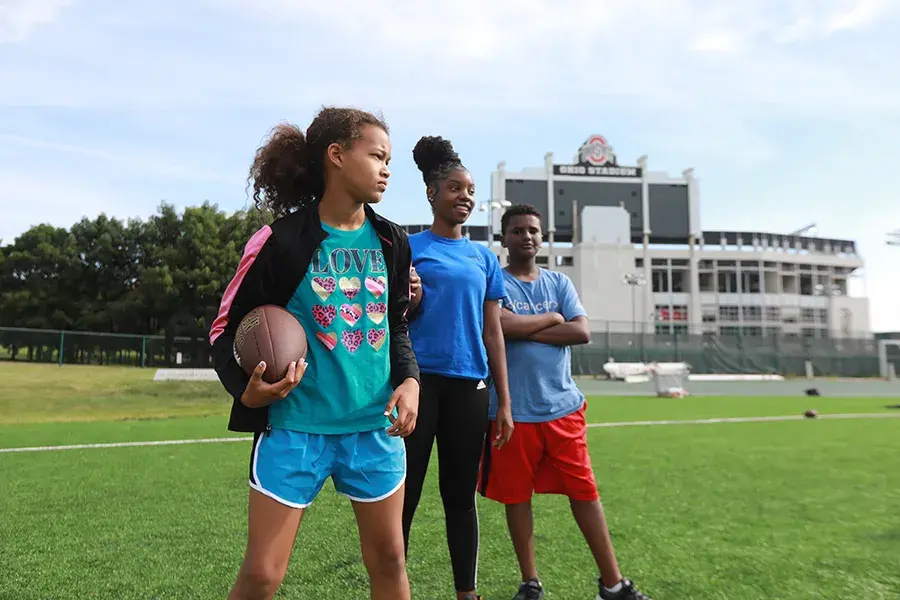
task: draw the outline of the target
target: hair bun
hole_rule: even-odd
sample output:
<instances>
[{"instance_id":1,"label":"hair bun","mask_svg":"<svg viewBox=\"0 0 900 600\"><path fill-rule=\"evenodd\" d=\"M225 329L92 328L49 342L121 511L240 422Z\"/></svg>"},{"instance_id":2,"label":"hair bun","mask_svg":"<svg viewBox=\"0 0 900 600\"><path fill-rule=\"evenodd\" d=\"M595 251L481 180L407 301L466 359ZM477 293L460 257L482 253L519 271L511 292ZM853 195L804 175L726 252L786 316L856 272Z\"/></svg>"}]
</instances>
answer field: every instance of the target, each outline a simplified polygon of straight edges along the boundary
<instances>
[{"instance_id":1,"label":"hair bun","mask_svg":"<svg viewBox=\"0 0 900 600\"><path fill-rule=\"evenodd\" d=\"M460 163L459 156L454 150L451 142L439 136L424 136L418 141L413 150L413 157L416 164L419 169L424 175L433 171L440 166L449 163Z\"/></svg>"}]
</instances>

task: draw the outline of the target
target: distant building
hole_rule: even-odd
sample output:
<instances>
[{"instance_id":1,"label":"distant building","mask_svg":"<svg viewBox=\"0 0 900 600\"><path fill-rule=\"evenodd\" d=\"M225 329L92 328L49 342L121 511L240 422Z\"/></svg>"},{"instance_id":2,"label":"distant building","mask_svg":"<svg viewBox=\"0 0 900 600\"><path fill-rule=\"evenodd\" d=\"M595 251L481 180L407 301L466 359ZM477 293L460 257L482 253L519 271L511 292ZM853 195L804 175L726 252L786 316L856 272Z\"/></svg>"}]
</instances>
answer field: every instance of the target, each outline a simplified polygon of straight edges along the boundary
<instances>
[{"instance_id":1,"label":"distant building","mask_svg":"<svg viewBox=\"0 0 900 600\"><path fill-rule=\"evenodd\" d=\"M871 337L868 298L849 296L848 279L864 265L853 241L769 232L704 231L701 226L698 182L690 168L674 179L665 173L647 171L647 157L639 158L636 166L620 166L610 146L601 135L591 135L581 148L572 164L555 164L551 153L546 154L544 166L513 173L502 162L492 174L491 201L480 206L487 218L484 226L470 223L466 233L474 240L487 241L505 265L505 252L499 244L500 213L510 204L532 204L542 213L545 242L537 261L544 267L565 272L576 284L595 331L677 333L818 338ZM412 233L426 226L408 226Z\"/></svg>"}]
</instances>

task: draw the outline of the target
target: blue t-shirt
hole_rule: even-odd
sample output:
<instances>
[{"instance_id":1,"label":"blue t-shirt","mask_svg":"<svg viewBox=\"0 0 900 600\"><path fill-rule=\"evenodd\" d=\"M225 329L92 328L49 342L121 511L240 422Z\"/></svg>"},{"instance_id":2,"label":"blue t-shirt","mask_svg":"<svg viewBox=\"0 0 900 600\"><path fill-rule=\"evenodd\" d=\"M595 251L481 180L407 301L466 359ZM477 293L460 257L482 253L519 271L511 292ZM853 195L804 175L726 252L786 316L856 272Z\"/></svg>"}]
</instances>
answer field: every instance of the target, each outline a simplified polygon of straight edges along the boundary
<instances>
[{"instance_id":1,"label":"blue t-shirt","mask_svg":"<svg viewBox=\"0 0 900 600\"><path fill-rule=\"evenodd\" d=\"M489 371L486 351L482 340L485 302L505 297L502 273L498 260L491 250L466 238L455 240L441 237L428 230L409 236L414 267L422 280L423 299L409 326L409 335L421 372L465 379L486 379Z\"/></svg>"},{"instance_id":2,"label":"blue t-shirt","mask_svg":"<svg viewBox=\"0 0 900 600\"><path fill-rule=\"evenodd\" d=\"M390 333L387 324L388 273L381 245L373 226L368 221L355 231L344 231L321 225L328 235L314 253L307 272L286 308L298 318L307 334L307 369L300 383L285 399L277 401L270 406L269 419L273 427L315 434L343 434L370 431L389 426L384 410L392 392L390 381Z\"/></svg>"},{"instance_id":3,"label":"blue t-shirt","mask_svg":"<svg viewBox=\"0 0 900 600\"><path fill-rule=\"evenodd\" d=\"M506 340L506 348L512 416L514 421L528 423L551 421L568 415L580 409L584 401L584 396L574 382L571 372L571 348L523 340ZM538 278L532 282L521 281L504 270L503 275L507 296L502 305L515 314L530 315L552 312L560 312L567 322L581 316L587 316L571 280L563 273L541 269ZM497 395L492 385L490 415L493 419L497 412Z\"/></svg>"}]
</instances>

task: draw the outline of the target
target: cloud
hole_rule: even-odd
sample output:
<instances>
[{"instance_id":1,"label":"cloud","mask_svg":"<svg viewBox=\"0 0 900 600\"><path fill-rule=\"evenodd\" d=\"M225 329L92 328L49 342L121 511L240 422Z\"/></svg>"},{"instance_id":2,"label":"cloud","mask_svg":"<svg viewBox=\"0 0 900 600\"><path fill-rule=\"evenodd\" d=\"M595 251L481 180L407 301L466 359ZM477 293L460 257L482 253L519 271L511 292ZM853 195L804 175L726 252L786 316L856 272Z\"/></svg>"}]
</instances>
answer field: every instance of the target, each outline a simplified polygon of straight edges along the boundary
<instances>
[{"instance_id":1,"label":"cloud","mask_svg":"<svg viewBox=\"0 0 900 600\"><path fill-rule=\"evenodd\" d=\"M3 0L0 4L0 43L12 43L24 41L39 26L53 22L57 19L61 11L72 4L72 0Z\"/></svg>"},{"instance_id":2,"label":"cloud","mask_svg":"<svg viewBox=\"0 0 900 600\"><path fill-rule=\"evenodd\" d=\"M895 113L900 110L900 81L885 81L886 58L872 64L860 59L865 47L824 57L811 50L816 40L866 27L876 30L894 12L896 2L869 0L753 0L724 3L713 0L636 0L627 4L600 0L461 0L451 5L402 0L382 4L353 0L332 0L326 3L279 0L161 0L149 8L102 1L91 12L72 10L65 35L41 40L41 51L29 50L0 70L1 101L8 106L56 106L82 108L175 109L207 107L294 109L331 101L376 105L387 110L477 111L485 106L505 106L516 110L583 109L600 101L616 106L637 101L670 110L690 103L808 114L809 110L860 109ZM58 57L56 68L39 59L48 55Z\"/></svg>"},{"instance_id":3,"label":"cloud","mask_svg":"<svg viewBox=\"0 0 900 600\"><path fill-rule=\"evenodd\" d=\"M141 153L131 152L113 152L85 146L65 143L12 134L0 133L0 144L4 143L17 146L31 148L53 153L60 153L117 164L142 173L162 175L194 180L225 183L233 183L239 180L239 176L228 176L224 174L211 172L181 164L168 163Z\"/></svg>"},{"instance_id":4,"label":"cloud","mask_svg":"<svg viewBox=\"0 0 900 600\"><path fill-rule=\"evenodd\" d=\"M823 20L825 34L830 34L844 30L855 30L870 25L891 11L897 9L896 5L889 0L856 0L852 2L843 2L851 6L828 13Z\"/></svg>"}]
</instances>

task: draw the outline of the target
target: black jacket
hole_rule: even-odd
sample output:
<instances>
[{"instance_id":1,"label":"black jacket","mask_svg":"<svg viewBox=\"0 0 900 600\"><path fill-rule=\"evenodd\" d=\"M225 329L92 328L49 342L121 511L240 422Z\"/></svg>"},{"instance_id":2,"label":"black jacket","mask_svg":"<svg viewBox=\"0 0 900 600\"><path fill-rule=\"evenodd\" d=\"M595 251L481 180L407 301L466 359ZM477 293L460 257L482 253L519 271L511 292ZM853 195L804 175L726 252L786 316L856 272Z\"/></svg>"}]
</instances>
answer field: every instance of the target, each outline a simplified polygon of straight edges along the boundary
<instances>
[{"instance_id":1,"label":"black jacket","mask_svg":"<svg viewBox=\"0 0 900 600\"><path fill-rule=\"evenodd\" d=\"M221 382L234 399L228 427L231 431L250 432L264 431L268 424L268 407L249 408L239 401L249 381L249 377L237 363L233 348L236 329L243 317L254 308L268 304L286 306L306 274L316 249L327 236L321 225L317 202L308 207L283 217L256 233L246 245L241 263L222 300L218 317L214 323L210 334L214 367ZM408 335L407 309L409 304L409 278L411 255L407 234L397 225L381 217L366 204L365 213L380 238L388 273L388 320L390 331L391 382L395 388L407 378L419 379L419 370Z\"/></svg>"}]
</instances>

